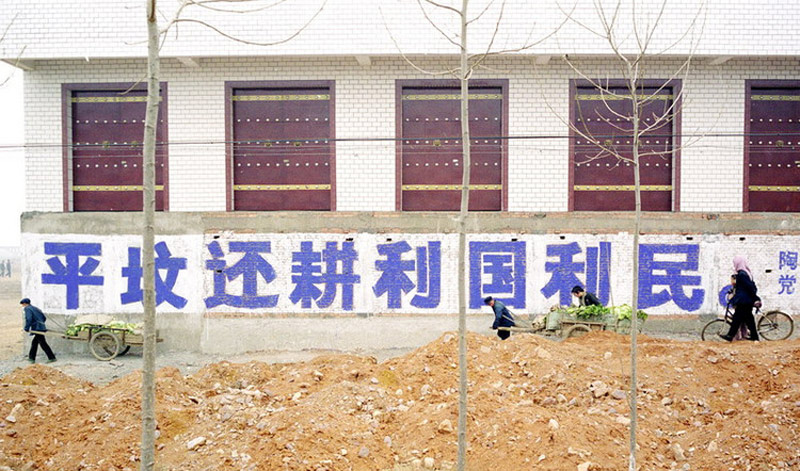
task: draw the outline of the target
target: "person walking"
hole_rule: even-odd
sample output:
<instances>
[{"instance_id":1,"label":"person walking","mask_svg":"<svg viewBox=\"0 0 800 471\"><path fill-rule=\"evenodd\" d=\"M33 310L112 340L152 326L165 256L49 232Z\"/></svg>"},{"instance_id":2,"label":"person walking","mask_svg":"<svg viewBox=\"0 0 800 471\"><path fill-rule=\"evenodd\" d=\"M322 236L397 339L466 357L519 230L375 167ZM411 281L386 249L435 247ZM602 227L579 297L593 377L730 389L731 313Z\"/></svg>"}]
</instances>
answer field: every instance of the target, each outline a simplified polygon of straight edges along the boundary
<instances>
[{"instance_id":1,"label":"person walking","mask_svg":"<svg viewBox=\"0 0 800 471\"><path fill-rule=\"evenodd\" d=\"M498 330L498 327L513 327L515 324L512 315L505 305L500 301L489 296L484 299L484 303L492 308L494 313L495 317L492 327L493 330L497 330L497 334L500 339L503 340L507 339L510 335L510 330Z\"/></svg>"},{"instance_id":2,"label":"person walking","mask_svg":"<svg viewBox=\"0 0 800 471\"><path fill-rule=\"evenodd\" d=\"M48 359L48 363L56 362L56 357L47 343L44 334L34 332L47 332L46 324L46 317L40 309L32 305L29 298L23 298L20 302L24 310L25 321L24 332L30 332L33 337L31 344L28 359L30 363L35 363L36 357L40 344Z\"/></svg>"},{"instance_id":3,"label":"person walking","mask_svg":"<svg viewBox=\"0 0 800 471\"><path fill-rule=\"evenodd\" d=\"M719 334L723 339L728 341L732 341L742 325L746 325L751 335L745 339L758 342L759 338L753 314L753 309L756 302L760 302L757 292L757 288L753 280L752 273L748 266L745 258L741 256L734 256L733 263L735 271L735 291L729 303L735 306L730 328L727 334Z\"/></svg>"}]
</instances>

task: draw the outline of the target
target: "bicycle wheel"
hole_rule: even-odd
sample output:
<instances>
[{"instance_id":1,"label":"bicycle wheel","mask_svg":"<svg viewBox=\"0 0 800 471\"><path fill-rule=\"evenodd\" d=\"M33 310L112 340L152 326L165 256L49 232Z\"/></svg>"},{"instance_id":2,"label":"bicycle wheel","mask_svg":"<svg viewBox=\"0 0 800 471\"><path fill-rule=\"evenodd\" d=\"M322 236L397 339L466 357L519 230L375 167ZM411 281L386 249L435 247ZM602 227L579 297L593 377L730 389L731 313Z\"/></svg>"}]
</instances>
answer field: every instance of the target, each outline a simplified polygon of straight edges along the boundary
<instances>
[{"instance_id":1,"label":"bicycle wheel","mask_svg":"<svg viewBox=\"0 0 800 471\"><path fill-rule=\"evenodd\" d=\"M720 337L720 335L724 335L728 333L730 326L724 319L715 319L706 324L701 332L701 339L704 341L717 341L721 342L726 341Z\"/></svg>"},{"instance_id":2,"label":"bicycle wheel","mask_svg":"<svg viewBox=\"0 0 800 471\"><path fill-rule=\"evenodd\" d=\"M758 322L757 329L760 336L766 340L784 340L790 337L793 332L793 321L791 317L785 313L777 310L774 310L767 313L761 317Z\"/></svg>"}]
</instances>

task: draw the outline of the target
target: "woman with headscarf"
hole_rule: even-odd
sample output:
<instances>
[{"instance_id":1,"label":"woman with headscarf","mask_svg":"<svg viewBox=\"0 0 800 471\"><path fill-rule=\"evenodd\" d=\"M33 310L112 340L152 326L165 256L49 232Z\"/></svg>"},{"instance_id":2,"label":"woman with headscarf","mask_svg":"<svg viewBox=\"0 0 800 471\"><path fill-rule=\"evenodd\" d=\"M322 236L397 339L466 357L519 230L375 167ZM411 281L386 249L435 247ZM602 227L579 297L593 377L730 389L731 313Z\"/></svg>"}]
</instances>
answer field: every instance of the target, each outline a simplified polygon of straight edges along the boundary
<instances>
[{"instance_id":1,"label":"woman with headscarf","mask_svg":"<svg viewBox=\"0 0 800 471\"><path fill-rule=\"evenodd\" d=\"M757 294L757 288L753 280L751 271L747 265L745 258L741 256L735 256L733 262L736 280L735 284L736 288L735 293L730 302L735 308L729 332L725 335L721 335L722 338L731 342L743 323L746 325L750 333L750 337L746 339L755 341L759 340L759 338L753 314L753 308L755 303L760 300Z\"/></svg>"}]
</instances>

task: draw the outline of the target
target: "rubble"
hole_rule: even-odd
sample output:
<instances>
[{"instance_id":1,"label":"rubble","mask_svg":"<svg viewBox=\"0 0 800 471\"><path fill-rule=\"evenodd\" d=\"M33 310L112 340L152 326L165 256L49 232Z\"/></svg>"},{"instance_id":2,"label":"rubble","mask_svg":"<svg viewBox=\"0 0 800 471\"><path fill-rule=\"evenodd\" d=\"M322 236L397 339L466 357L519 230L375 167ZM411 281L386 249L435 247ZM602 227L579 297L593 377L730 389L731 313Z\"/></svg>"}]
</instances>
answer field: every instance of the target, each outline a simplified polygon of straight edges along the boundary
<instances>
[{"instance_id":1,"label":"rubble","mask_svg":"<svg viewBox=\"0 0 800 471\"><path fill-rule=\"evenodd\" d=\"M172 367L157 372L157 468L165 471L242 470L396 471L455 468L458 400L457 343L453 334L449 334L408 354L379 363L374 358L351 355L325 355L303 364L219 363L208 365L193 375L184 376ZM504 470L571 470L606 471L628 468L628 371L612 358L629 358L628 337L603 331L558 343L532 335L515 335L505 341L474 334L468 336L469 371L468 458L470 469L494 469L501 462ZM640 336L638 462L641 470L800 469L800 367L800 341L721 344L662 340ZM1 456L24 457L36 470L131 471L138 469L140 426L140 372L99 387L61 374L58 370L36 364L0 378L0 417L14 417L14 421L0 420L0 465L19 471L16 462L4 462Z\"/></svg>"}]
</instances>

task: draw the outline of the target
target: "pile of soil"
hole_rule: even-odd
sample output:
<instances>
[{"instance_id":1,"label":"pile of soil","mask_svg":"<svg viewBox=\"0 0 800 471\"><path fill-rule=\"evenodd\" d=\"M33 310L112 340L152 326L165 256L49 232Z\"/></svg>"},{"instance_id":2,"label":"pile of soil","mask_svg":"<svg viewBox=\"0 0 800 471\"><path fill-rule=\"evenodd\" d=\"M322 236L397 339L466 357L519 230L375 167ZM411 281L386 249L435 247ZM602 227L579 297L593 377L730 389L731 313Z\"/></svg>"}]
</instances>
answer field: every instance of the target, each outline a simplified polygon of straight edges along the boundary
<instances>
[{"instance_id":1,"label":"pile of soil","mask_svg":"<svg viewBox=\"0 0 800 471\"><path fill-rule=\"evenodd\" d=\"M158 470L379 470L454 469L457 449L457 338L449 333L439 339L404 356L378 363L372 358L347 355L324 356L305 363L271 365L263 363L215 363L186 378L172 367L157 372ZM628 420L629 337L603 332L558 343L534 335L517 335L506 341L474 334L469 335L468 469L614 471L628 468L629 425ZM800 367L800 341L723 344L674 341L640 337L638 459L641 470L800 470ZM139 465L140 415L140 373L134 373L102 387L71 378L49 368L37 364L0 378L0 469L135 471Z\"/></svg>"}]
</instances>

